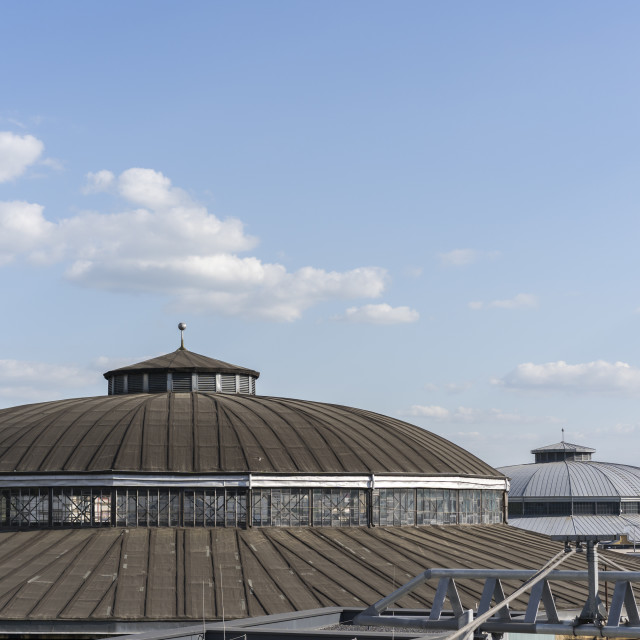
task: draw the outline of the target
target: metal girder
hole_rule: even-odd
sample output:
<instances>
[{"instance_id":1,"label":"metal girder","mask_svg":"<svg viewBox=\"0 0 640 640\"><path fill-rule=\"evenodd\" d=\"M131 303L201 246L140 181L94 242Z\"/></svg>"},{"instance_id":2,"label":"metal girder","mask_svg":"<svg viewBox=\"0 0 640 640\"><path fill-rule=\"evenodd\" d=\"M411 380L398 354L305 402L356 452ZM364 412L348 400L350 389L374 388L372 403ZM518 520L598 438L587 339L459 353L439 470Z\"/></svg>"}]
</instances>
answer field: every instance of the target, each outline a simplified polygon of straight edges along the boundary
<instances>
[{"instance_id":1,"label":"metal girder","mask_svg":"<svg viewBox=\"0 0 640 640\"><path fill-rule=\"evenodd\" d=\"M479 616L490 610L491 600L495 601L496 605L500 604L506 599L502 584L500 580L496 578L487 578L485 584L477 612ZM511 620L511 615L508 604L497 610L498 616L503 620Z\"/></svg>"},{"instance_id":2,"label":"metal girder","mask_svg":"<svg viewBox=\"0 0 640 640\"><path fill-rule=\"evenodd\" d=\"M616 583L614 591L607 621L608 625L612 624L616 626L620 625L623 606L629 623L634 626L640 626L640 620L638 608L630 581L625 581L621 580Z\"/></svg>"},{"instance_id":3,"label":"metal girder","mask_svg":"<svg viewBox=\"0 0 640 640\"><path fill-rule=\"evenodd\" d=\"M640 638L640 614L631 583L640 582L640 572L618 571L606 572L606 581L615 583L610 609L608 613L598 595L597 540L581 536L579 540L564 539L565 548L538 571L466 569L431 569L423 572L404 585L356 616L354 623L390 627L407 627L425 631L448 630L447 640L466 639L474 634L528 633L544 633L570 635L598 635L623 638ZM578 618L561 620L550 582L577 581L588 582L588 596ZM408 616L397 612L392 616L382 615L387 608L428 581L439 579L429 616ZM463 609L455 580L462 579L484 580L482 595L476 611ZM587 548L587 571L562 571L556 569L566 558L582 548L583 542ZM517 612L509 608L509 603L530 590L526 611ZM503 580L520 580L524 584L508 596L504 595ZM448 598L451 608L445 611L444 606ZM541 604L545 614L543 618L539 613ZM576 544L576 549L569 546L572 541Z\"/></svg>"},{"instance_id":4,"label":"metal girder","mask_svg":"<svg viewBox=\"0 0 640 640\"><path fill-rule=\"evenodd\" d=\"M528 623L535 623L537 618L540 604L543 604L546 614L548 623L558 623L559 619L555 601L548 580L541 580L532 587L529 601L524 619Z\"/></svg>"},{"instance_id":5,"label":"metal girder","mask_svg":"<svg viewBox=\"0 0 640 640\"><path fill-rule=\"evenodd\" d=\"M459 617L463 615L464 611L455 582L452 577L444 577L440 579L436 592L431 612L429 616L429 620L439 620L441 616L445 599L448 597L455 617Z\"/></svg>"}]
</instances>

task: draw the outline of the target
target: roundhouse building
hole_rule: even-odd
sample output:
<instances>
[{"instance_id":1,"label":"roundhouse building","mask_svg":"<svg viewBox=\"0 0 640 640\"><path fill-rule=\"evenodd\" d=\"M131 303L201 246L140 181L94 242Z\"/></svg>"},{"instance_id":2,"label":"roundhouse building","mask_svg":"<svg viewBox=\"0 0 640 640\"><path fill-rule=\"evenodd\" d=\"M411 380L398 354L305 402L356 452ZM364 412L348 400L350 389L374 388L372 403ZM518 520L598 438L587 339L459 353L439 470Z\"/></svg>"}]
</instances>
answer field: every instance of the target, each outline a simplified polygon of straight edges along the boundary
<instances>
[{"instance_id":1,"label":"roundhouse building","mask_svg":"<svg viewBox=\"0 0 640 640\"><path fill-rule=\"evenodd\" d=\"M560 442L532 450L535 457L535 463L502 467L501 471L510 478L509 503L509 521L511 525L549 535L580 534L625 535L631 540L640 540L640 467L592 460L595 449L564 442Z\"/></svg>"},{"instance_id":2,"label":"roundhouse building","mask_svg":"<svg viewBox=\"0 0 640 640\"><path fill-rule=\"evenodd\" d=\"M203 619L237 618L328 606L362 606L372 603L425 568L440 566L538 568L559 550L556 542L503 524L507 483L505 476L460 447L416 426L365 410L315 402L255 395L259 372L202 356L181 348L173 353L106 373L106 396L55 401L0 410L0 635L83 634L93 636L132 631L152 625L192 624ZM427 607L434 597L429 585L399 603L406 607ZM582 587L560 586L557 596L573 607ZM480 600L479 585L470 584L460 592L466 607Z\"/></svg>"},{"instance_id":3,"label":"roundhouse building","mask_svg":"<svg viewBox=\"0 0 640 640\"><path fill-rule=\"evenodd\" d=\"M0 416L2 489L0 527L10 529L75 526L84 527L254 527L307 526L320 527L502 523L506 479L479 459L442 438L410 424L362 410L305 401L255 396L255 383L260 373L180 349L173 353L106 373L109 396L59 401L4 410Z\"/></svg>"}]
</instances>

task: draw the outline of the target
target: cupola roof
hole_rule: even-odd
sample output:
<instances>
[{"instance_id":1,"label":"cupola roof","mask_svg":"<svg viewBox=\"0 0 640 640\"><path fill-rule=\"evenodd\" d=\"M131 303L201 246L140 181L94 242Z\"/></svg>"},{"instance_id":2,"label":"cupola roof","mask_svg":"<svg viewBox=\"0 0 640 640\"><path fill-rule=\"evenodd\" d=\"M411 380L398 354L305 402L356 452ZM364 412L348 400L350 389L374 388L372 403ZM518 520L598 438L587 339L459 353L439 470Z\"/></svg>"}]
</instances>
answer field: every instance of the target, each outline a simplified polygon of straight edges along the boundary
<instances>
[{"instance_id":1,"label":"cupola roof","mask_svg":"<svg viewBox=\"0 0 640 640\"><path fill-rule=\"evenodd\" d=\"M254 370L232 364L196 353L179 347L176 351L134 364L108 371L103 375L107 379L116 374L127 373L171 372L212 373L249 375L258 378L260 373Z\"/></svg>"},{"instance_id":2,"label":"cupola roof","mask_svg":"<svg viewBox=\"0 0 640 640\"><path fill-rule=\"evenodd\" d=\"M594 449L579 445L566 442L561 442L552 444L537 448L531 451L532 454L542 453L561 452L569 451L577 453L595 453L596 450Z\"/></svg>"}]
</instances>

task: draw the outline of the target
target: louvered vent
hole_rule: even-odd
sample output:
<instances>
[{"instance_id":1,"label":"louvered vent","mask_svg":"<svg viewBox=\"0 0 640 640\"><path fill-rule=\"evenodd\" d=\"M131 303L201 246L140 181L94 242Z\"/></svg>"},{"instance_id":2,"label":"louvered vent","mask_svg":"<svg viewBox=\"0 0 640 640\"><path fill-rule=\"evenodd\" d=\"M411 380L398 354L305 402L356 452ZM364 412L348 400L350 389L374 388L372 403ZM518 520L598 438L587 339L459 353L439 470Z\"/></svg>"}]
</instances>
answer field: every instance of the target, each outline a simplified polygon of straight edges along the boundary
<instances>
[{"instance_id":1,"label":"louvered vent","mask_svg":"<svg viewBox=\"0 0 640 640\"><path fill-rule=\"evenodd\" d=\"M249 376L245 375L238 375L239 383L239 387L238 392L240 393L249 394L250 390Z\"/></svg>"},{"instance_id":2,"label":"louvered vent","mask_svg":"<svg viewBox=\"0 0 640 640\"><path fill-rule=\"evenodd\" d=\"M236 393L236 375L231 375L221 374L221 391L224 393Z\"/></svg>"},{"instance_id":3,"label":"louvered vent","mask_svg":"<svg viewBox=\"0 0 640 640\"><path fill-rule=\"evenodd\" d=\"M123 375L116 375L118 376L114 376L114 394L123 394L124 392L124 386L125 376Z\"/></svg>"},{"instance_id":4,"label":"louvered vent","mask_svg":"<svg viewBox=\"0 0 640 640\"><path fill-rule=\"evenodd\" d=\"M198 390L204 392L216 392L216 375L208 373L198 373Z\"/></svg>"},{"instance_id":5,"label":"louvered vent","mask_svg":"<svg viewBox=\"0 0 640 640\"><path fill-rule=\"evenodd\" d=\"M143 374L128 374L128 393L143 393Z\"/></svg>"},{"instance_id":6,"label":"louvered vent","mask_svg":"<svg viewBox=\"0 0 640 640\"><path fill-rule=\"evenodd\" d=\"M150 373L148 377L149 393L162 393L167 391L167 373Z\"/></svg>"},{"instance_id":7,"label":"louvered vent","mask_svg":"<svg viewBox=\"0 0 640 640\"><path fill-rule=\"evenodd\" d=\"M256 394L256 381L255 377L251 376L250 375L251 390L251 394L254 395Z\"/></svg>"},{"instance_id":8,"label":"louvered vent","mask_svg":"<svg viewBox=\"0 0 640 640\"><path fill-rule=\"evenodd\" d=\"M114 392L113 387L113 376L108 379L108 395L113 395Z\"/></svg>"},{"instance_id":9,"label":"louvered vent","mask_svg":"<svg viewBox=\"0 0 640 640\"><path fill-rule=\"evenodd\" d=\"M181 373L175 372L172 376L173 380L172 385L172 390L175 392L190 392L192 389L192 373Z\"/></svg>"}]
</instances>

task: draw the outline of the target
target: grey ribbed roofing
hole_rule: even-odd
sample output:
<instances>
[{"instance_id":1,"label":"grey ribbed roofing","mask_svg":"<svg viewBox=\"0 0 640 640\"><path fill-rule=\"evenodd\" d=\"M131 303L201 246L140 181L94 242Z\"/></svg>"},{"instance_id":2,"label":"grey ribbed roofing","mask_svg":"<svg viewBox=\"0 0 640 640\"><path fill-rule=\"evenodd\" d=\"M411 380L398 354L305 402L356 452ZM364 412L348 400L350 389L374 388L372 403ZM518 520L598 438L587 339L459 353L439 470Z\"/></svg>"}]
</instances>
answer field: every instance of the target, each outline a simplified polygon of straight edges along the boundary
<instances>
[{"instance_id":1,"label":"grey ribbed roofing","mask_svg":"<svg viewBox=\"0 0 640 640\"><path fill-rule=\"evenodd\" d=\"M220 473L244 472L263 473L399 473L502 477L495 469L450 441L411 424L365 410L307 401L269 397L193 392L125 395L65 400L16 407L0 410L0 472L45 473L117 471L127 472Z\"/></svg>"},{"instance_id":2,"label":"grey ribbed roofing","mask_svg":"<svg viewBox=\"0 0 640 640\"><path fill-rule=\"evenodd\" d=\"M24 621L25 631L33 621L50 621L55 632L55 623L91 621L202 620L204 587L204 617L219 620L224 612L227 619L333 606L367 607L422 571L433 567L466 568L538 569L562 549L562 544L533 533L505 525L451 525L445 526L374 528L343 528L183 529L177 528L73 529L0 533L0 621ZM586 596L586 584L562 582L552 586L560 609L580 607ZM430 608L437 584L433 580L399 601L398 607ZM457 584L464 608L474 608L482 595L482 581L459 580ZM640 560L602 551L601 560L611 557L630 570L640 570ZM563 569L585 570L585 554L577 554L564 562ZM504 581L505 592L510 593L522 583ZM528 598L522 595L512 606L523 610Z\"/></svg>"},{"instance_id":3,"label":"grey ribbed roofing","mask_svg":"<svg viewBox=\"0 0 640 640\"><path fill-rule=\"evenodd\" d=\"M254 370L242 367L218 360L180 348L173 352L144 361L106 372L103 377L108 378L115 374L122 373L165 371L170 372L178 371L187 372L200 372L250 375L258 378L260 373Z\"/></svg>"},{"instance_id":4,"label":"grey ribbed roofing","mask_svg":"<svg viewBox=\"0 0 640 640\"><path fill-rule=\"evenodd\" d=\"M561 442L544 446L531 451L532 454L547 452L560 452L567 451L579 453L595 453L595 449L590 448L566 442Z\"/></svg>"},{"instance_id":5,"label":"grey ribbed roofing","mask_svg":"<svg viewBox=\"0 0 640 640\"><path fill-rule=\"evenodd\" d=\"M626 534L630 540L640 541L640 515L575 515L572 516L509 517L509 524L516 527L550 536L555 535L605 535L610 534L614 537L619 535Z\"/></svg>"},{"instance_id":6,"label":"grey ribbed roofing","mask_svg":"<svg viewBox=\"0 0 640 640\"><path fill-rule=\"evenodd\" d=\"M562 461L549 463L517 465L498 468L511 479L509 498L553 498L562 497L587 498L621 497L640 498L640 468L621 464L591 461Z\"/></svg>"}]
</instances>

